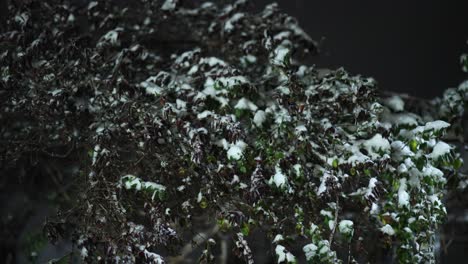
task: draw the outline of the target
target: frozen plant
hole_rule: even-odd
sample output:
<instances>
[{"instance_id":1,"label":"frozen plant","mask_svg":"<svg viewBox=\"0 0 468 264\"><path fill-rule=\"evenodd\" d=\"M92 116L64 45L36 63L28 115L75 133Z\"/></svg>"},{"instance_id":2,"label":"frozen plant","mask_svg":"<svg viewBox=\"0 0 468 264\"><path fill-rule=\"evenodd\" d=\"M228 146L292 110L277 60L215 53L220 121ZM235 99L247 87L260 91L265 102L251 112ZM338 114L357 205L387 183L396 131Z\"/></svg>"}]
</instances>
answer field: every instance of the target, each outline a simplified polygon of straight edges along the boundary
<instances>
[{"instance_id":1,"label":"frozen plant","mask_svg":"<svg viewBox=\"0 0 468 264\"><path fill-rule=\"evenodd\" d=\"M0 37L0 141L1 166L19 167L24 158L34 154L78 162L81 173L74 182L76 201L67 207L47 227L48 232L72 238L85 261L94 262L103 258L109 263L156 262L185 259L207 263L226 260L231 251L240 262L255 263L257 254L281 263L307 262L312 263L378 263L384 255L398 263L434 263L435 234L447 215L443 199L449 186L466 186L457 173L463 163L453 142L460 140L463 130L461 123L468 96L468 82L447 90L441 99L414 102L410 97L380 94L373 79L351 75L341 68L324 74L314 66L303 65L303 58L317 51L317 43L300 27L295 19L281 12L276 4L267 5L260 13L252 13L250 2L243 0L222 4L217 2L140 0L124 7L112 1L93 1L74 6L68 1L27 1L9 7L9 18ZM270 243L262 247L253 247L260 236Z\"/></svg>"}]
</instances>

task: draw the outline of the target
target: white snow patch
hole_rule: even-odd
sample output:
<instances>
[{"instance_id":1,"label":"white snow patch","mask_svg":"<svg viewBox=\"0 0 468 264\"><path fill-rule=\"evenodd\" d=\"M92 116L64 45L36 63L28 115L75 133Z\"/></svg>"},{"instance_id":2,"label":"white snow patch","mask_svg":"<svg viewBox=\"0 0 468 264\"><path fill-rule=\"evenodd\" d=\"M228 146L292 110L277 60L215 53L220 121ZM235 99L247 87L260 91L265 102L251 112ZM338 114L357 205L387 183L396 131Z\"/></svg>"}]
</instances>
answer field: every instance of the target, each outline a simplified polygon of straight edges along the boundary
<instances>
[{"instance_id":1,"label":"white snow patch","mask_svg":"<svg viewBox=\"0 0 468 264\"><path fill-rule=\"evenodd\" d=\"M348 235L352 235L353 231L353 222L350 220L344 220L340 221L339 225L338 225L340 233Z\"/></svg>"},{"instance_id":2,"label":"white snow patch","mask_svg":"<svg viewBox=\"0 0 468 264\"><path fill-rule=\"evenodd\" d=\"M393 236L395 233L394 229L388 224L387 224L381 228L380 229L382 232L388 235Z\"/></svg>"},{"instance_id":3,"label":"white snow patch","mask_svg":"<svg viewBox=\"0 0 468 264\"><path fill-rule=\"evenodd\" d=\"M209 111L210 110L206 110L202 112L198 114L197 113L197 118L199 119L203 119L214 115L213 112Z\"/></svg>"},{"instance_id":4,"label":"white snow patch","mask_svg":"<svg viewBox=\"0 0 468 264\"><path fill-rule=\"evenodd\" d=\"M388 107L397 112L403 111L404 109L404 102L401 98L401 97L395 95L386 99L385 100L384 102Z\"/></svg>"},{"instance_id":5,"label":"white snow patch","mask_svg":"<svg viewBox=\"0 0 468 264\"><path fill-rule=\"evenodd\" d=\"M275 173L271 179L270 178L270 182L272 182L277 186L275 187L281 188L285 186L286 184L287 179L285 175L282 172L281 168L277 165L275 168Z\"/></svg>"},{"instance_id":6,"label":"white snow patch","mask_svg":"<svg viewBox=\"0 0 468 264\"><path fill-rule=\"evenodd\" d=\"M406 157L410 157L414 156L414 154L410 149L408 145L401 141L395 141L391 143L391 147L393 151L392 154L397 160L400 160Z\"/></svg>"},{"instance_id":7,"label":"white snow patch","mask_svg":"<svg viewBox=\"0 0 468 264\"><path fill-rule=\"evenodd\" d=\"M262 126L266 119L266 115L265 111L261 110L258 110L255 114L253 120L254 124L258 127L262 127Z\"/></svg>"},{"instance_id":8,"label":"white snow patch","mask_svg":"<svg viewBox=\"0 0 468 264\"><path fill-rule=\"evenodd\" d=\"M258 108L254 103L249 100L245 98L241 98L234 107L235 109L248 110L252 111L256 111Z\"/></svg>"},{"instance_id":9,"label":"white snow patch","mask_svg":"<svg viewBox=\"0 0 468 264\"><path fill-rule=\"evenodd\" d=\"M273 241L273 243L275 243L280 242L284 240L284 238L281 234L277 234L279 235L276 235Z\"/></svg>"},{"instance_id":10,"label":"white snow patch","mask_svg":"<svg viewBox=\"0 0 468 264\"><path fill-rule=\"evenodd\" d=\"M290 62L286 59L288 59L288 55L290 54L290 49L281 45L274 50L274 57L272 61L273 64L276 65L281 66Z\"/></svg>"},{"instance_id":11,"label":"white snow patch","mask_svg":"<svg viewBox=\"0 0 468 264\"><path fill-rule=\"evenodd\" d=\"M371 139L364 141L363 145L369 153L373 158L377 158L381 155L377 153L375 152L377 151L381 151L386 152L390 149L390 145L389 141L385 138L383 138L381 134L377 133Z\"/></svg>"},{"instance_id":12,"label":"white snow patch","mask_svg":"<svg viewBox=\"0 0 468 264\"><path fill-rule=\"evenodd\" d=\"M402 178L401 180L400 178L400 185L398 191L398 206L401 207L409 207L409 201L410 197L407 191L406 191L407 189L406 178Z\"/></svg>"},{"instance_id":13,"label":"white snow patch","mask_svg":"<svg viewBox=\"0 0 468 264\"><path fill-rule=\"evenodd\" d=\"M439 141L434 147L432 153L428 154L429 158L436 159L437 159L451 152L452 147L446 143L442 141Z\"/></svg>"},{"instance_id":14,"label":"white snow patch","mask_svg":"<svg viewBox=\"0 0 468 264\"><path fill-rule=\"evenodd\" d=\"M303 247L303 252L304 250L305 256L307 261L311 260L317 253L318 248L315 244L311 243L312 244L308 244Z\"/></svg>"},{"instance_id":15,"label":"white snow patch","mask_svg":"<svg viewBox=\"0 0 468 264\"><path fill-rule=\"evenodd\" d=\"M235 144L231 144L230 148L228 149L227 154L228 159L238 160L242 158L243 156L243 152L247 146L247 145L244 141L240 140L238 140Z\"/></svg>"},{"instance_id":16,"label":"white snow patch","mask_svg":"<svg viewBox=\"0 0 468 264\"><path fill-rule=\"evenodd\" d=\"M236 13L226 21L224 28L225 31L229 33L233 31L234 29L234 24L236 23L246 15L243 13Z\"/></svg>"},{"instance_id":17,"label":"white snow patch","mask_svg":"<svg viewBox=\"0 0 468 264\"><path fill-rule=\"evenodd\" d=\"M166 0L161 7L161 10L167 11L171 11L175 9L176 8L176 4L175 0Z\"/></svg>"},{"instance_id":18,"label":"white snow patch","mask_svg":"<svg viewBox=\"0 0 468 264\"><path fill-rule=\"evenodd\" d=\"M286 250L284 246L280 245L277 245L275 249L275 252L278 258L278 263L284 262L289 263L294 262L296 261L294 255L293 255L288 251Z\"/></svg>"}]
</instances>

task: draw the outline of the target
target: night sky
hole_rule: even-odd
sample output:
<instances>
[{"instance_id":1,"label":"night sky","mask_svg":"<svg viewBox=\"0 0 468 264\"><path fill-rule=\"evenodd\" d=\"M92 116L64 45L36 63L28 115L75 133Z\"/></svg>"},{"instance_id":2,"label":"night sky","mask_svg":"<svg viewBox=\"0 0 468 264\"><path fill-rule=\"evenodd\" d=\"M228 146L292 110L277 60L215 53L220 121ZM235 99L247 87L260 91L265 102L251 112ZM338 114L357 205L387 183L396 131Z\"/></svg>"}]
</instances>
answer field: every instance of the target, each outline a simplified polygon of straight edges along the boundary
<instances>
[{"instance_id":1,"label":"night sky","mask_svg":"<svg viewBox=\"0 0 468 264\"><path fill-rule=\"evenodd\" d=\"M320 67L336 68L342 66L351 73L374 77L378 82L381 89L390 90L428 98L441 95L444 89L458 85L467 76L461 70L459 63L460 54L468 51L467 41L468 37L468 1L405 1L401 0L383 1L359 0L361 1L335 0L320 1L314 0L278 0L281 9L298 19L301 26L316 40L322 42L322 54L310 61ZM255 0L256 9L262 9L264 5L273 2L265 0Z\"/></svg>"}]
</instances>

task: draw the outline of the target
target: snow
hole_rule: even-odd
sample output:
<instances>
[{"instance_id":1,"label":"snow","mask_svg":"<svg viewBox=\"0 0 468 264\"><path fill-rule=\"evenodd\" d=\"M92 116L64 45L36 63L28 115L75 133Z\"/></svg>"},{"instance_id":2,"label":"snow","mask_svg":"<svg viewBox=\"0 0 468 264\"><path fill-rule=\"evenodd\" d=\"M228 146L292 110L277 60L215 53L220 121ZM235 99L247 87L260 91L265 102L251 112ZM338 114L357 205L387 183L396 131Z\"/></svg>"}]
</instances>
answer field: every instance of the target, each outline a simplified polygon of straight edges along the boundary
<instances>
[{"instance_id":1,"label":"snow","mask_svg":"<svg viewBox=\"0 0 468 264\"><path fill-rule=\"evenodd\" d=\"M90 10L97 6L98 4L98 2L96 1L91 1L93 2L89 2L88 7L87 6L88 10Z\"/></svg>"},{"instance_id":2,"label":"snow","mask_svg":"<svg viewBox=\"0 0 468 264\"><path fill-rule=\"evenodd\" d=\"M303 125L298 125L300 126L296 126L295 131L296 135L299 134L301 134L303 132L307 132L307 128Z\"/></svg>"},{"instance_id":3,"label":"snow","mask_svg":"<svg viewBox=\"0 0 468 264\"><path fill-rule=\"evenodd\" d=\"M106 41L113 45L117 45L118 43L119 32L122 32L123 30L123 28L119 27L115 28L115 29L108 32L104 35L102 37L100 41Z\"/></svg>"},{"instance_id":4,"label":"snow","mask_svg":"<svg viewBox=\"0 0 468 264\"><path fill-rule=\"evenodd\" d=\"M215 80L224 87L226 88L230 88L236 86L236 85L240 85L248 83L248 80L243 76L234 76L230 77L220 77Z\"/></svg>"},{"instance_id":5,"label":"snow","mask_svg":"<svg viewBox=\"0 0 468 264\"><path fill-rule=\"evenodd\" d=\"M428 164L423 168L422 173L425 176L431 177L435 179L436 182L441 182L445 183L446 181L447 180L443 177L444 175L444 173L440 170L439 169L432 166L433 165Z\"/></svg>"},{"instance_id":6,"label":"snow","mask_svg":"<svg viewBox=\"0 0 468 264\"><path fill-rule=\"evenodd\" d=\"M386 99L384 102L388 107L397 112L403 111L404 109L404 102L401 98L401 97L395 95Z\"/></svg>"},{"instance_id":7,"label":"snow","mask_svg":"<svg viewBox=\"0 0 468 264\"><path fill-rule=\"evenodd\" d=\"M202 112L198 114L197 113L197 118L199 119L203 119L209 117L209 116L213 116L213 112L209 111L210 110L206 110Z\"/></svg>"},{"instance_id":8,"label":"snow","mask_svg":"<svg viewBox=\"0 0 468 264\"><path fill-rule=\"evenodd\" d=\"M247 146L247 145L244 141L240 140L238 140L235 144L231 144L230 148L228 149L227 154L228 159L236 160L240 160L243 156L243 152Z\"/></svg>"},{"instance_id":9,"label":"snow","mask_svg":"<svg viewBox=\"0 0 468 264\"><path fill-rule=\"evenodd\" d=\"M365 163L368 159L369 161L369 157L361 153L358 146L357 145L353 145L351 146L348 144L345 145L345 146L352 154L347 160L346 162L349 164L356 165L354 164L361 163Z\"/></svg>"},{"instance_id":10,"label":"snow","mask_svg":"<svg viewBox=\"0 0 468 264\"><path fill-rule=\"evenodd\" d=\"M80 251L80 255L83 260L85 258L88 257L88 249L87 251L86 247L82 247Z\"/></svg>"},{"instance_id":11,"label":"snow","mask_svg":"<svg viewBox=\"0 0 468 264\"><path fill-rule=\"evenodd\" d=\"M262 127L262 126L266 119L266 115L265 111L261 110L258 110L255 114L253 120L254 124L258 127Z\"/></svg>"},{"instance_id":12,"label":"snow","mask_svg":"<svg viewBox=\"0 0 468 264\"><path fill-rule=\"evenodd\" d=\"M182 111L186 111L186 107L187 103L185 101L178 99L176 99L176 105L177 109L181 110Z\"/></svg>"},{"instance_id":13,"label":"snow","mask_svg":"<svg viewBox=\"0 0 468 264\"><path fill-rule=\"evenodd\" d=\"M297 177L301 176L302 168L301 164L297 164L293 165L293 168L295 173Z\"/></svg>"},{"instance_id":14,"label":"snow","mask_svg":"<svg viewBox=\"0 0 468 264\"><path fill-rule=\"evenodd\" d=\"M162 92L162 88L153 82L155 77L151 77L147 79L147 80L140 83L140 87L144 88L146 93L151 95L155 95L156 96L161 94Z\"/></svg>"},{"instance_id":15,"label":"snow","mask_svg":"<svg viewBox=\"0 0 468 264\"><path fill-rule=\"evenodd\" d=\"M303 247L303 252L304 250L305 256L307 261L311 260L317 253L318 248L315 244L311 243L312 244L308 244Z\"/></svg>"},{"instance_id":16,"label":"snow","mask_svg":"<svg viewBox=\"0 0 468 264\"><path fill-rule=\"evenodd\" d=\"M286 109L283 107L281 105L279 111L275 112L274 111L275 118L275 122L276 124L280 125L285 122L289 122L291 121L291 117L287 109Z\"/></svg>"},{"instance_id":17,"label":"snow","mask_svg":"<svg viewBox=\"0 0 468 264\"><path fill-rule=\"evenodd\" d=\"M339 225L338 225L340 233L348 235L352 235L353 231L353 222L349 220L344 220L340 221Z\"/></svg>"},{"instance_id":18,"label":"snow","mask_svg":"<svg viewBox=\"0 0 468 264\"><path fill-rule=\"evenodd\" d=\"M47 92L53 96L55 96L61 94L63 90L61 89L54 89L54 90Z\"/></svg>"},{"instance_id":19,"label":"snow","mask_svg":"<svg viewBox=\"0 0 468 264\"><path fill-rule=\"evenodd\" d=\"M428 130L434 130L436 131L450 127L450 124L446 122L441 120L439 120L435 121L426 123L425 128L426 132Z\"/></svg>"},{"instance_id":20,"label":"snow","mask_svg":"<svg viewBox=\"0 0 468 264\"><path fill-rule=\"evenodd\" d=\"M200 59L199 65L200 64L207 64L211 67L218 66L227 66L226 62L218 58L214 57L206 57L208 58L204 58Z\"/></svg>"},{"instance_id":21,"label":"snow","mask_svg":"<svg viewBox=\"0 0 468 264\"><path fill-rule=\"evenodd\" d=\"M433 150L428 156L433 159L437 159L451 152L452 147L446 143L442 141L440 141L434 146Z\"/></svg>"},{"instance_id":22,"label":"snow","mask_svg":"<svg viewBox=\"0 0 468 264\"><path fill-rule=\"evenodd\" d=\"M384 118L385 121L397 125L405 125L416 126L418 125L418 121L420 117L412 113L398 113L400 114L395 114L385 115Z\"/></svg>"},{"instance_id":23,"label":"snow","mask_svg":"<svg viewBox=\"0 0 468 264\"><path fill-rule=\"evenodd\" d=\"M426 132L431 131L439 131L447 128L450 127L450 124L446 122L441 120L436 120L438 121L434 121L426 123L424 126L419 126L412 130L412 132L413 134Z\"/></svg>"},{"instance_id":24,"label":"snow","mask_svg":"<svg viewBox=\"0 0 468 264\"><path fill-rule=\"evenodd\" d=\"M259 108L253 103L249 100L245 98L241 98L234 107L236 109L246 110L255 111Z\"/></svg>"},{"instance_id":25,"label":"snow","mask_svg":"<svg viewBox=\"0 0 468 264\"><path fill-rule=\"evenodd\" d=\"M391 143L391 147L393 151L392 154L397 160L400 160L405 158L406 157L410 157L414 156L414 154L410 149L408 145L401 141L395 141Z\"/></svg>"},{"instance_id":26,"label":"snow","mask_svg":"<svg viewBox=\"0 0 468 264\"><path fill-rule=\"evenodd\" d=\"M272 62L275 65L281 66L288 63L288 61L286 61L287 58L290 53L290 49L280 45L274 51L274 58Z\"/></svg>"},{"instance_id":27,"label":"snow","mask_svg":"<svg viewBox=\"0 0 468 264\"><path fill-rule=\"evenodd\" d=\"M284 246L280 245L277 245L275 249L275 252L278 258L278 263L285 262L286 260L286 263L295 262L295 257L290 252L286 250Z\"/></svg>"},{"instance_id":28,"label":"snow","mask_svg":"<svg viewBox=\"0 0 468 264\"><path fill-rule=\"evenodd\" d=\"M128 189L133 189L137 191L143 190L147 190L148 191L153 192L152 199L154 200L155 197L157 193L164 192L166 189L166 187L160 184L154 182L148 181L143 181L139 178L133 175L129 174L122 177L121 180L125 189L130 190Z\"/></svg>"},{"instance_id":29,"label":"snow","mask_svg":"<svg viewBox=\"0 0 468 264\"><path fill-rule=\"evenodd\" d=\"M122 177L122 182L123 180L125 189L134 189L138 191L141 190L142 186L141 180L138 178L132 175L127 175Z\"/></svg>"},{"instance_id":30,"label":"snow","mask_svg":"<svg viewBox=\"0 0 468 264\"><path fill-rule=\"evenodd\" d=\"M369 213L372 215L377 215L379 212L379 207L376 203L372 203L371 208Z\"/></svg>"},{"instance_id":31,"label":"snow","mask_svg":"<svg viewBox=\"0 0 468 264\"><path fill-rule=\"evenodd\" d=\"M159 255L155 253L151 252L146 249L143 252L146 259L150 261L150 263L159 264L164 264L165 262L163 258Z\"/></svg>"},{"instance_id":32,"label":"snow","mask_svg":"<svg viewBox=\"0 0 468 264\"><path fill-rule=\"evenodd\" d=\"M376 178L370 178L369 182L368 187L364 196L367 198L371 197L372 195L373 197L373 191L376 186L376 185L378 181Z\"/></svg>"},{"instance_id":33,"label":"snow","mask_svg":"<svg viewBox=\"0 0 468 264\"><path fill-rule=\"evenodd\" d=\"M176 8L176 4L175 0L166 0L161 7L161 10L167 11L171 11L175 9Z\"/></svg>"},{"instance_id":34,"label":"snow","mask_svg":"<svg viewBox=\"0 0 468 264\"><path fill-rule=\"evenodd\" d=\"M378 134L374 135L371 139L364 141L363 145L371 156L372 158L376 158L380 157L380 155L374 151L381 151L386 152L390 149L390 145L389 141L385 138L383 138L381 134L377 133Z\"/></svg>"},{"instance_id":35,"label":"snow","mask_svg":"<svg viewBox=\"0 0 468 264\"><path fill-rule=\"evenodd\" d=\"M286 86L280 85L282 86L279 86L275 89L278 91L282 94L287 95L289 95L291 93L290 89Z\"/></svg>"},{"instance_id":36,"label":"snow","mask_svg":"<svg viewBox=\"0 0 468 264\"><path fill-rule=\"evenodd\" d=\"M275 243L280 242L284 240L284 238L281 234L277 234L279 235L276 235L273 241L273 243Z\"/></svg>"},{"instance_id":37,"label":"snow","mask_svg":"<svg viewBox=\"0 0 468 264\"><path fill-rule=\"evenodd\" d=\"M282 173L281 168L277 165L275 168L275 173L273 177L272 176L273 183L277 186L275 187L281 188L285 186L286 184L286 176Z\"/></svg>"},{"instance_id":38,"label":"snow","mask_svg":"<svg viewBox=\"0 0 468 264\"><path fill-rule=\"evenodd\" d=\"M234 24L236 23L246 15L243 13L236 13L226 21L225 25L224 30L229 33L233 31L234 29Z\"/></svg>"},{"instance_id":39,"label":"snow","mask_svg":"<svg viewBox=\"0 0 468 264\"><path fill-rule=\"evenodd\" d=\"M401 180L400 178L400 185L398 191L398 206L401 207L409 207L409 201L410 197L407 191L406 191L407 189L406 178L402 178Z\"/></svg>"},{"instance_id":40,"label":"snow","mask_svg":"<svg viewBox=\"0 0 468 264\"><path fill-rule=\"evenodd\" d=\"M330 174L325 172L321 179L321 183L317 191L317 195L319 196L325 193L327 189L327 182L331 181L330 180L335 182L337 181L337 177L335 176L330 175Z\"/></svg>"},{"instance_id":41,"label":"snow","mask_svg":"<svg viewBox=\"0 0 468 264\"><path fill-rule=\"evenodd\" d=\"M384 233L388 235L393 236L395 233L394 229L388 224L387 224L383 226L380 230Z\"/></svg>"}]
</instances>

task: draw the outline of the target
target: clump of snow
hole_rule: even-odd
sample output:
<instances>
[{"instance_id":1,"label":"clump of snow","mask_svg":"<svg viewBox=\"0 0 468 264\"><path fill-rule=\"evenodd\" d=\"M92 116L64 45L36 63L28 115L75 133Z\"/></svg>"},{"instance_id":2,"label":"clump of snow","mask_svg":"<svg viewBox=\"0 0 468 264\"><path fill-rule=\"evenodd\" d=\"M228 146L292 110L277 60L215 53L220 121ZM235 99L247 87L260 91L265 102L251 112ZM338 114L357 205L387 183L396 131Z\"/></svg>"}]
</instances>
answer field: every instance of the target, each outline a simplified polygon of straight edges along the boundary
<instances>
[{"instance_id":1,"label":"clump of snow","mask_svg":"<svg viewBox=\"0 0 468 264\"><path fill-rule=\"evenodd\" d=\"M261 110L258 110L255 114L253 119L253 123L258 127L262 127L262 126L266 119L266 115L265 111Z\"/></svg>"},{"instance_id":2,"label":"clump of snow","mask_svg":"<svg viewBox=\"0 0 468 264\"><path fill-rule=\"evenodd\" d=\"M407 157L411 157L415 155L414 154L410 149L408 145L401 141L394 141L393 143L392 141L391 147L393 151L392 154L395 159L400 160L401 160Z\"/></svg>"},{"instance_id":3,"label":"clump of snow","mask_svg":"<svg viewBox=\"0 0 468 264\"><path fill-rule=\"evenodd\" d=\"M119 37L119 33L123 31L123 28L119 27L116 28L108 32L104 35L103 35L99 41L98 46L102 45L101 42L106 42L110 44L115 46L119 44L118 37Z\"/></svg>"},{"instance_id":4,"label":"clump of snow","mask_svg":"<svg viewBox=\"0 0 468 264\"><path fill-rule=\"evenodd\" d=\"M384 102L388 107L397 112L403 111L404 109L404 102L401 98L401 97L395 95L386 99Z\"/></svg>"},{"instance_id":5,"label":"clump of snow","mask_svg":"<svg viewBox=\"0 0 468 264\"><path fill-rule=\"evenodd\" d=\"M330 263L328 262L334 263L330 261L336 258L336 253L330 250L330 246L329 241L325 240L320 240L317 244L311 243L304 246L303 249L307 261L317 260L319 259L321 264L323 260L323 262ZM324 261L327 260L329 261Z\"/></svg>"},{"instance_id":6,"label":"clump of snow","mask_svg":"<svg viewBox=\"0 0 468 264\"><path fill-rule=\"evenodd\" d=\"M279 235L276 235L273 241L273 243L275 243L280 242L284 240L284 238L281 234L277 234Z\"/></svg>"},{"instance_id":7,"label":"clump of snow","mask_svg":"<svg viewBox=\"0 0 468 264\"><path fill-rule=\"evenodd\" d=\"M234 29L234 24L236 23L246 15L243 13L236 13L226 21L224 28L225 31L229 33L233 31Z\"/></svg>"},{"instance_id":8,"label":"clump of snow","mask_svg":"<svg viewBox=\"0 0 468 264\"><path fill-rule=\"evenodd\" d=\"M160 255L153 252L151 252L146 249L145 248L143 252L146 259L147 261L148 259L149 263L162 264L166 263L165 262L163 258Z\"/></svg>"},{"instance_id":9,"label":"clump of snow","mask_svg":"<svg viewBox=\"0 0 468 264\"><path fill-rule=\"evenodd\" d=\"M317 195L319 196L324 194L327 190L327 183L332 182L336 182L338 181L337 177L325 172L321 179L321 183L317 191Z\"/></svg>"},{"instance_id":10,"label":"clump of snow","mask_svg":"<svg viewBox=\"0 0 468 264\"><path fill-rule=\"evenodd\" d=\"M153 192L152 199L154 199L156 195L157 194L165 191L166 187L160 184L149 181L144 181L133 175L129 174L127 175L126 175L121 178L121 182L123 183L123 187L128 190L131 189L138 191L143 190L150 191L148 192Z\"/></svg>"},{"instance_id":11,"label":"clump of snow","mask_svg":"<svg viewBox=\"0 0 468 264\"><path fill-rule=\"evenodd\" d=\"M237 85L240 85L245 84L249 82L244 76L234 76L230 77L220 77L216 79L216 82L222 86L226 88L231 88Z\"/></svg>"},{"instance_id":12,"label":"clump of snow","mask_svg":"<svg viewBox=\"0 0 468 264\"><path fill-rule=\"evenodd\" d=\"M243 152L247 146L247 145L244 141L240 140L238 140L235 144L231 144L227 152L227 155L228 159L236 160L240 160L243 156Z\"/></svg>"},{"instance_id":13,"label":"clump of snow","mask_svg":"<svg viewBox=\"0 0 468 264\"><path fill-rule=\"evenodd\" d=\"M371 156L374 158L377 158L381 155L375 152L381 151L386 152L390 149L390 145L389 141L385 138L383 138L381 134L379 133L378 133L371 138L371 139L364 141L363 145Z\"/></svg>"},{"instance_id":14,"label":"clump of snow","mask_svg":"<svg viewBox=\"0 0 468 264\"><path fill-rule=\"evenodd\" d=\"M278 258L278 263L286 262L287 263L295 263L296 260L294 255L293 255L288 251L287 251L285 247L281 245L277 245L275 249L275 252Z\"/></svg>"},{"instance_id":15,"label":"clump of snow","mask_svg":"<svg viewBox=\"0 0 468 264\"><path fill-rule=\"evenodd\" d=\"M140 83L140 87L144 88L146 93L150 95L154 95L156 96L161 94L162 92L162 88L158 85L154 83L155 78L153 75L151 78L150 76L147 80Z\"/></svg>"},{"instance_id":16,"label":"clump of snow","mask_svg":"<svg viewBox=\"0 0 468 264\"><path fill-rule=\"evenodd\" d=\"M384 225L381 229L380 227L381 232L382 232L390 236L393 236L395 233L394 229L388 224Z\"/></svg>"},{"instance_id":17,"label":"clump of snow","mask_svg":"<svg viewBox=\"0 0 468 264\"><path fill-rule=\"evenodd\" d=\"M300 164L296 164L292 166L294 167L293 168L295 173L297 177L301 176L302 170L302 165Z\"/></svg>"},{"instance_id":18,"label":"clump of snow","mask_svg":"<svg viewBox=\"0 0 468 264\"><path fill-rule=\"evenodd\" d=\"M340 233L348 235L352 235L353 231L353 222L349 220L344 220L340 221L339 225L338 225Z\"/></svg>"},{"instance_id":19,"label":"clump of snow","mask_svg":"<svg viewBox=\"0 0 468 264\"><path fill-rule=\"evenodd\" d=\"M175 9L176 7L176 1L174 0L166 0L161 7L161 10L167 11L171 11Z\"/></svg>"},{"instance_id":20,"label":"clump of snow","mask_svg":"<svg viewBox=\"0 0 468 264\"><path fill-rule=\"evenodd\" d=\"M398 206L401 207L408 207L409 205L409 201L410 197L407 191L406 191L407 189L406 178L402 178L401 180L400 178L400 185L398 191Z\"/></svg>"},{"instance_id":21,"label":"clump of snow","mask_svg":"<svg viewBox=\"0 0 468 264\"><path fill-rule=\"evenodd\" d=\"M199 64L207 64L211 67L218 66L223 66L221 67L227 66L227 63L224 61L218 58L214 57L206 57L201 59L200 60Z\"/></svg>"},{"instance_id":22,"label":"clump of snow","mask_svg":"<svg viewBox=\"0 0 468 264\"><path fill-rule=\"evenodd\" d=\"M288 57L291 51L290 50L290 49L281 45L274 50L274 57L272 61L273 64L276 65L281 66L289 63Z\"/></svg>"},{"instance_id":23,"label":"clump of snow","mask_svg":"<svg viewBox=\"0 0 468 264\"><path fill-rule=\"evenodd\" d=\"M443 156L449 153L452 149L452 147L446 143L442 141L439 141L433 148L432 152L428 155L428 157L434 159L438 159Z\"/></svg>"},{"instance_id":24,"label":"clump of snow","mask_svg":"<svg viewBox=\"0 0 468 264\"><path fill-rule=\"evenodd\" d=\"M450 124L444 121L440 120L436 120L436 121L429 122L427 123L423 126L419 126L412 130L412 131L414 134L419 133L421 133L429 131L436 131L436 132L447 128L450 127Z\"/></svg>"},{"instance_id":25,"label":"clump of snow","mask_svg":"<svg viewBox=\"0 0 468 264\"><path fill-rule=\"evenodd\" d=\"M373 178L370 178L369 182L368 187L365 194L363 195L367 198L372 197L373 195L374 188L377 186L378 180L376 178L372 177Z\"/></svg>"},{"instance_id":26,"label":"clump of snow","mask_svg":"<svg viewBox=\"0 0 468 264\"><path fill-rule=\"evenodd\" d=\"M209 117L209 116L213 116L213 112L209 111L210 110L206 110L202 112L198 114L197 113L197 118L199 119L203 119Z\"/></svg>"},{"instance_id":27,"label":"clump of snow","mask_svg":"<svg viewBox=\"0 0 468 264\"><path fill-rule=\"evenodd\" d=\"M300 125L295 127L295 131L296 135L306 132L307 132L307 128L303 125Z\"/></svg>"},{"instance_id":28,"label":"clump of snow","mask_svg":"<svg viewBox=\"0 0 468 264\"><path fill-rule=\"evenodd\" d=\"M450 127L450 124L444 121L440 120L436 120L436 121L426 123L425 128L426 132L428 130L436 130L436 131Z\"/></svg>"},{"instance_id":29,"label":"clump of snow","mask_svg":"<svg viewBox=\"0 0 468 264\"><path fill-rule=\"evenodd\" d=\"M303 250L305 254L306 260L308 261L310 260L317 255L317 252L318 248L315 244L311 243L306 245L303 248Z\"/></svg>"},{"instance_id":30,"label":"clump of snow","mask_svg":"<svg viewBox=\"0 0 468 264\"><path fill-rule=\"evenodd\" d=\"M248 110L252 111L256 111L258 108L254 103L249 100L245 98L241 98L234 107L235 109Z\"/></svg>"},{"instance_id":31,"label":"clump of snow","mask_svg":"<svg viewBox=\"0 0 468 264\"><path fill-rule=\"evenodd\" d=\"M423 168L422 173L424 175L432 178L437 182L441 182L445 183L446 181L447 180L443 177L444 175L444 173L440 170L438 168L431 166L433 165L428 164Z\"/></svg>"},{"instance_id":32,"label":"clump of snow","mask_svg":"<svg viewBox=\"0 0 468 264\"><path fill-rule=\"evenodd\" d=\"M291 92L289 88L289 87L282 85L279 86L275 89L280 92L279 93L287 95L289 95Z\"/></svg>"},{"instance_id":33,"label":"clump of snow","mask_svg":"<svg viewBox=\"0 0 468 264\"><path fill-rule=\"evenodd\" d=\"M287 179L285 175L282 172L282 171L278 164L275 168L275 173L271 179L270 178L270 183L274 183L276 187L281 188L285 186L286 184Z\"/></svg>"}]
</instances>

